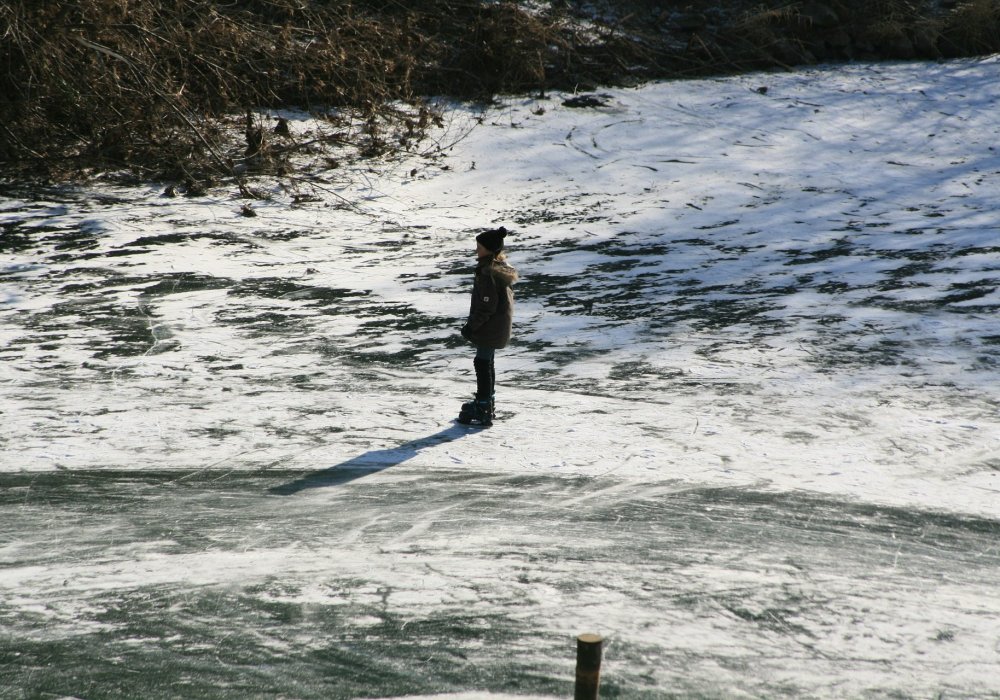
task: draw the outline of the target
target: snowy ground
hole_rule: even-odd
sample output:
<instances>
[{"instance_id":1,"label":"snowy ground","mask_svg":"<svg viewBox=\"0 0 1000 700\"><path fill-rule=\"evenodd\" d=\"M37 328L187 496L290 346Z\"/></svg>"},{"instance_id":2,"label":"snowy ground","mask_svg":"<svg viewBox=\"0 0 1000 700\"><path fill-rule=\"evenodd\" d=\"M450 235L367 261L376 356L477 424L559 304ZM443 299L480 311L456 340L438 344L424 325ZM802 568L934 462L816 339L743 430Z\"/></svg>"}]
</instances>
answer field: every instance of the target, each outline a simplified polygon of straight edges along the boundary
<instances>
[{"instance_id":1,"label":"snowy ground","mask_svg":"<svg viewBox=\"0 0 1000 700\"><path fill-rule=\"evenodd\" d=\"M9 194L0 203L0 697L392 697L460 693L564 697L572 692L574 634L596 630L607 638L603 697L1000 697L1000 403L1000 212L1000 59L939 64L864 65L603 91L599 108L569 108L561 96L510 100L485 112L459 107L438 135L448 158L417 157L364 171L328 171L302 204L282 191L247 218L226 194L196 199L161 198L162 187ZM498 355L498 424L480 433L450 423L473 387L470 350L456 333L467 307L475 231L502 224L512 229L510 260L520 271L515 344Z\"/></svg>"}]
</instances>

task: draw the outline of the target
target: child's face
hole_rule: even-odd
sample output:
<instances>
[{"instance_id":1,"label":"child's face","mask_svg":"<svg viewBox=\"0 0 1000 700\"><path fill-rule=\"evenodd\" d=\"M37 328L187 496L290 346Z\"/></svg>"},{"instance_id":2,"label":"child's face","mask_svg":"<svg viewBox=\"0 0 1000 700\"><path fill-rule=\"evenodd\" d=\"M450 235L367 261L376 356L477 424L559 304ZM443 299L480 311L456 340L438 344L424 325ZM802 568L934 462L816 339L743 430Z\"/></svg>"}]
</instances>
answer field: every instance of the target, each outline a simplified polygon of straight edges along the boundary
<instances>
[{"instance_id":1,"label":"child's face","mask_svg":"<svg viewBox=\"0 0 1000 700\"><path fill-rule=\"evenodd\" d=\"M480 243L477 242L477 246L476 251L477 258L486 256L491 254L489 250L484 246Z\"/></svg>"}]
</instances>

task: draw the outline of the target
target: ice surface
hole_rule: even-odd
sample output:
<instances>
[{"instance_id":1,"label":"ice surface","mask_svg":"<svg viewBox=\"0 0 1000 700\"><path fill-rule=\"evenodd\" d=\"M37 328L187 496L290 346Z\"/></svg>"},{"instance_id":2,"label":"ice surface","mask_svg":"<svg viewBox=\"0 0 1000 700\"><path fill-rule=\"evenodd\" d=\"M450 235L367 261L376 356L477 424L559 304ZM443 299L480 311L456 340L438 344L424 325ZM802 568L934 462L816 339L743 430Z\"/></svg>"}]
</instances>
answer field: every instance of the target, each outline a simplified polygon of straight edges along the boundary
<instances>
[{"instance_id":1,"label":"ice surface","mask_svg":"<svg viewBox=\"0 0 1000 700\"><path fill-rule=\"evenodd\" d=\"M247 219L226 190L201 198L164 198L161 186L12 193L0 203L0 474L4 524L0 547L0 675L16 697L49 693L84 696L491 697L566 696L572 681L573 636L594 629L608 638L604 693L610 697L1000 697L1000 550L1000 374L1000 218L994 205L1000 180L1000 60L859 65L605 90L606 107L574 110L560 96L504 99L489 109L455 106L436 138L444 151L323 173L303 205L278 185ZM475 231L507 225L511 260L519 270L515 342L498 355L498 423L482 433L450 423L473 389L471 351L456 333L467 310Z\"/></svg>"}]
</instances>

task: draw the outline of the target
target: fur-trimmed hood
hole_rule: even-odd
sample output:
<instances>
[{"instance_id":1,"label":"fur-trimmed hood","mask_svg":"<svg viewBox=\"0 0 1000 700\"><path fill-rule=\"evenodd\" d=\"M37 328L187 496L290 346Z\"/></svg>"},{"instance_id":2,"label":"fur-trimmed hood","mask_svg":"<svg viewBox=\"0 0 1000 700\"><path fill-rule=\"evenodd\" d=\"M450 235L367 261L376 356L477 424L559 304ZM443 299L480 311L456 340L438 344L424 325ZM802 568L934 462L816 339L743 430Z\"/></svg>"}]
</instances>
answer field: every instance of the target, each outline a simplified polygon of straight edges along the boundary
<instances>
[{"instance_id":1,"label":"fur-trimmed hood","mask_svg":"<svg viewBox=\"0 0 1000 700\"><path fill-rule=\"evenodd\" d=\"M515 268L505 262L495 260L481 263L481 267L489 267L492 274L498 285L509 287L516 283L519 279L519 275Z\"/></svg>"}]
</instances>

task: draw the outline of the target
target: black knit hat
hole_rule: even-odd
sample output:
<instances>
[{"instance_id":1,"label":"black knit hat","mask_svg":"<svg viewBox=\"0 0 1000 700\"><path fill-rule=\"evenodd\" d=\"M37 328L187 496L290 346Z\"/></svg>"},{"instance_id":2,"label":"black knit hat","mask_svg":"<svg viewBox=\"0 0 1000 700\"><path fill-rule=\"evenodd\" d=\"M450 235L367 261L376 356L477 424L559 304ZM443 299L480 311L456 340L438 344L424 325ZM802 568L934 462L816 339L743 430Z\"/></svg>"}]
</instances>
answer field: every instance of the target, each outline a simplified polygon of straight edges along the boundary
<instances>
[{"instance_id":1,"label":"black knit hat","mask_svg":"<svg viewBox=\"0 0 1000 700\"><path fill-rule=\"evenodd\" d=\"M504 244L504 239L508 232L502 225L500 228L483 232L476 237L476 241L495 254L500 252L503 248Z\"/></svg>"}]
</instances>

